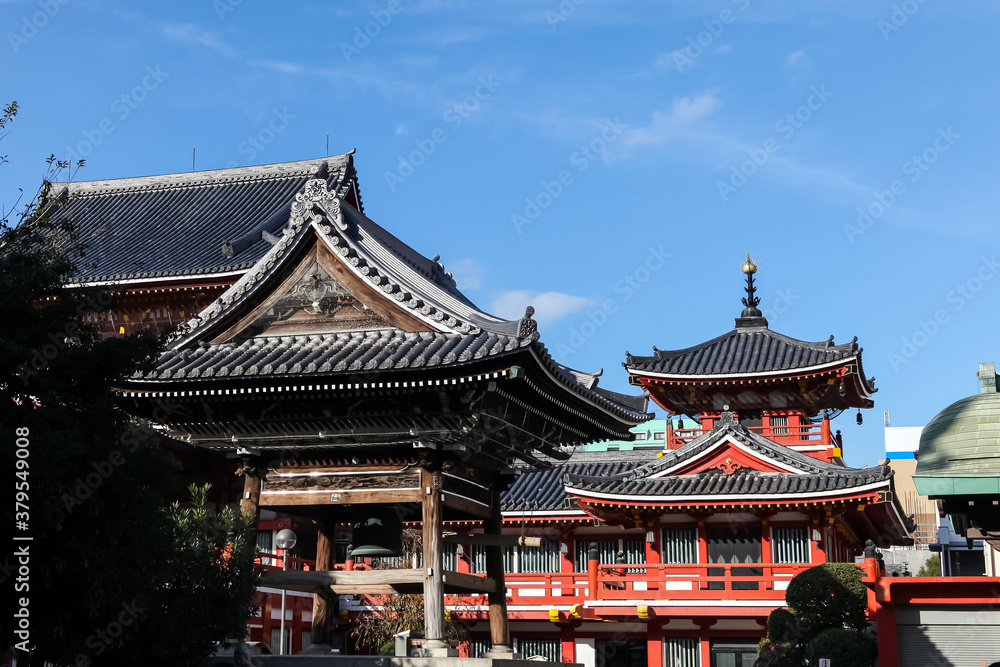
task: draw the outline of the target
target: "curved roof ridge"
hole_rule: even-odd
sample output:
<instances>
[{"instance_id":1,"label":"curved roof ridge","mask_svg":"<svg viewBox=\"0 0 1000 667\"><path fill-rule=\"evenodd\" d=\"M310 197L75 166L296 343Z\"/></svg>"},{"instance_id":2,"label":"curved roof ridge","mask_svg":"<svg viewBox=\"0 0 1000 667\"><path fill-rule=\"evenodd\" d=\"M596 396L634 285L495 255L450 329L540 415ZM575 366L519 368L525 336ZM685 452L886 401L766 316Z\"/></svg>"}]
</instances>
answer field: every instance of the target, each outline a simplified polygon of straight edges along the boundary
<instances>
[{"instance_id":1,"label":"curved roof ridge","mask_svg":"<svg viewBox=\"0 0 1000 667\"><path fill-rule=\"evenodd\" d=\"M799 340L764 327L737 327L730 331L705 342L679 350L660 350L654 346L652 356L633 355L627 352L624 366L631 371L657 372L672 375L727 375L786 370L823 365L859 355L861 351L856 338L846 343L834 345L832 336L825 341L814 342Z\"/></svg>"},{"instance_id":2,"label":"curved roof ridge","mask_svg":"<svg viewBox=\"0 0 1000 667\"><path fill-rule=\"evenodd\" d=\"M78 197L85 197L124 191L155 190L206 186L243 181L298 177L317 173L322 163L327 163L329 170L345 167L350 163L354 149L344 154L298 161L196 171L85 181L62 182L52 183L50 192L55 194L65 190Z\"/></svg>"},{"instance_id":3,"label":"curved roof ridge","mask_svg":"<svg viewBox=\"0 0 1000 667\"><path fill-rule=\"evenodd\" d=\"M677 449L666 452L663 456L616 477L601 477L602 481L636 482L651 479L653 475L692 459L724 438L730 436L759 453L801 471L797 473L774 473L795 475L806 474L857 476L877 474L881 477L887 477L892 474L887 464L876 468L850 468L814 458L756 434L732 419L731 413L723 413L729 415L729 419L721 418L713 429ZM678 475L677 478L696 475ZM580 478L579 482L588 483Z\"/></svg>"}]
</instances>

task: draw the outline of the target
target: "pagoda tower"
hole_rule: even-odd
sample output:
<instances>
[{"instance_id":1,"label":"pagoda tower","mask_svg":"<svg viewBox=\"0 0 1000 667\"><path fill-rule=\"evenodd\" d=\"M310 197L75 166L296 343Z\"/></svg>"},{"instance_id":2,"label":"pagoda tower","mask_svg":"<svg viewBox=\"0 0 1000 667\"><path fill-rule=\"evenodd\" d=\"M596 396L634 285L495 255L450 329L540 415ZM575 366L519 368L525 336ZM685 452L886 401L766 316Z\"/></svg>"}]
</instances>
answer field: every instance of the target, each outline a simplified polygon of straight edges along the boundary
<instances>
[{"instance_id":1,"label":"pagoda tower","mask_svg":"<svg viewBox=\"0 0 1000 667\"><path fill-rule=\"evenodd\" d=\"M754 279L758 266L749 256L741 268L746 277L744 308L731 331L706 342L680 350L655 350L652 356L625 355L631 384L641 386L661 408L672 414L689 416L701 425L697 428L677 431L668 419L667 449L674 449L711 430L724 411L731 411L739 424L762 436L810 456L842 463L841 439L830 432L830 419L848 409L862 409L873 408L874 378L865 378L857 338L845 344L835 344L832 336L822 342L801 341L772 331L760 310Z\"/></svg>"}]
</instances>

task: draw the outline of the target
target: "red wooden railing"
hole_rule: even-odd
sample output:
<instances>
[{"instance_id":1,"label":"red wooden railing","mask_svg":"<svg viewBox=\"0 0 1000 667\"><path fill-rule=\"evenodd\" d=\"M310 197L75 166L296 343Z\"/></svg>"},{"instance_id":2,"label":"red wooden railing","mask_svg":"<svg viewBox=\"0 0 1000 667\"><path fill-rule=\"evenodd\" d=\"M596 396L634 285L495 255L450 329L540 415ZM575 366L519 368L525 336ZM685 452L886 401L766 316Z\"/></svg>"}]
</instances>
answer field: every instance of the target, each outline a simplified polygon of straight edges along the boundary
<instances>
[{"instance_id":1,"label":"red wooden railing","mask_svg":"<svg viewBox=\"0 0 1000 667\"><path fill-rule=\"evenodd\" d=\"M789 445L812 445L839 446L832 441L829 420L825 420L817 424L799 425L765 426L750 426L749 430L774 441ZM682 429L668 428L666 432L666 449L675 449L710 431L708 427L701 428Z\"/></svg>"},{"instance_id":2,"label":"red wooden railing","mask_svg":"<svg viewBox=\"0 0 1000 667\"><path fill-rule=\"evenodd\" d=\"M266 552L260 552L254 563L263 569L272 570L279 570L283 569L283 563L282 559L286 557L282 554L274 554ZM315 570L315 560L305 559L287 556L288 564L288 569L308 571ZM272 562L263 562L267 560Z\"/></svg>"},{"instance_id":3,"label":"red wooden railing","mask_svg":"<svg viewBox=\"0 0 1000 667\"><path fill-rule=\"evenodd\" d=\"M508 595L513 604L573 604L589 599L630 600L681 599L768 599L783 600L788 582L798 573L813 566L809 563L781 564L696 564L598 565L596 569L596 587L591 586L591 575L587 572L539 573L509 573L504 576ZM468 602L477 596L463 596Z\"/></svg>"}]
</instances>

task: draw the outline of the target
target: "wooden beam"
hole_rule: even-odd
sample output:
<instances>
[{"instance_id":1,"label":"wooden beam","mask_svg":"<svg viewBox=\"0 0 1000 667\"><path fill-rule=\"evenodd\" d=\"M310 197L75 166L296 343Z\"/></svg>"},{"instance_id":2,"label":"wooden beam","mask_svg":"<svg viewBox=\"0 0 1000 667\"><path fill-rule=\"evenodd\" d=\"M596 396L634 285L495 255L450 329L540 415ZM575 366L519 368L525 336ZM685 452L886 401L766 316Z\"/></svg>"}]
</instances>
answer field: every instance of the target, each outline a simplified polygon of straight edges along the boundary
<instances>
[{"instance_id":1,"label":"wooden beam","mask_svg":"<svg viewBox=\"0 0 1000 667\"><path fill-rule=\"evenodd\" d=\"M446 532L443 536L443 541L449 543L470 544L488 546L514 546L541 547L542 538L538 537L507 535L498 535L482 533L462 533Z\"/></svg>"},{"instance_id":2,"label":"wooden beam","mask_svg":"<svg viewBox=\"0 0 1000 667\"><path fill-rule=\"evenodd\" d=\"M320 595L331 591L338 594L368 594L423 593L425 572L421 569L400 569L395 570L313 571L294 571L266 570L262 574L259 586L265 587L308 592ZM473 593L489 593L496 590L496 582L488 578L470 574L443 570L440 574L445 591L450 594Z\"/></svg>"},{"instance_id":3,"label":"wooden beam","mask_svg":"<svg viewBox=\"0 0 1000 667\"><path fill-rule=\"evenodd\" d=\"M283 506L336 505L359 504L383 504L407 502L420 503L423 496L420 490L396 490L332 491L327 490L284 493L270 493L266 491L260 495L260 505L268 507Z\"/></svg>"},{"instance_id":4,"label":"wooden beam","mask_svg":"<svg viewBox=\"0 0 1000 667\"><path fill-rule=\"evenodd\" d=\"M442 575L446 592L464 592L495 593L497 589L496 581L492 579L471 574L451 571L444 571Z\"/></svg>"},{"instance_id":5,"label":"wooden beam","mask_svg":"<svg viewBox=\"0 0 1000 667\"><path fill-rule=\"evenodd\" d=\"M481 504L451 493L444 492L442 495L443 506L453 509L464 512L472 516L484 519L490 517L490 508Z\"/></svg>"},{"instance_id":6,"label":"wooden beam","mask_svg":"<svg viewBox=\"0 0 1000 667\"><path fill-rule=\"evenodd\" d=\"M259 586L263 587L282 588L288 590L297 590L309 592L316 592L331 587L344 586L371 587L383 585L422 584L424 575L421 569L400 569L394 570L315 571L279 570L267 570L262 573Z\"/></svg>"}]
</instances>

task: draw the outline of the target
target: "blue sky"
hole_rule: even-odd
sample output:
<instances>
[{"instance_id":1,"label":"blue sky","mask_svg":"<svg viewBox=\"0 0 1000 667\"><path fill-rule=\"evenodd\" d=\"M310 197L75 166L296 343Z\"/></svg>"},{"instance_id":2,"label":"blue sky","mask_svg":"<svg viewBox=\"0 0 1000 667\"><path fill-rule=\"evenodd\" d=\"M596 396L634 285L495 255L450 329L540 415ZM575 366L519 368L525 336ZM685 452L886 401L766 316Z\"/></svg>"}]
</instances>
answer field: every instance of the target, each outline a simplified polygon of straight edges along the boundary
<instances>
[{"instance_id":1,"label":"blue sky","mask_svg":"<svg viewBox=\"0 0 1000 667\"><path fill-rule=\"evenodd\" d=\"M725 333L741 309L741 263L749 249L760 262L759 293L773 329L806 340L861 340L866 370L880 390L862 428L848 414L838 419L850 465L873 464L882 452L882 410L891 410L893 425L922 425L947 404L976 391L978 362L1000 360L995 334L1000 283L1000 165L1000 42L996 38L1000 3L932 0L897 2L606 2L582 0L483 3L436 0L261 4L231 0L147 4L74 0L0 0L4 31L0 52L0 101L18 100L22 110L0 146L2 199L9 207L18 189L35 190L46 155L87 157L75 181L189 171L195 145L198 170L307 159L337 153L354 148L367 213L425 255L439 254L469 296L486 309L513 318L534 304L544 341L560 361L584 370L606 369L601 386L628 392L623 355L686 347Z\"/></svg>"}]
</instances>

